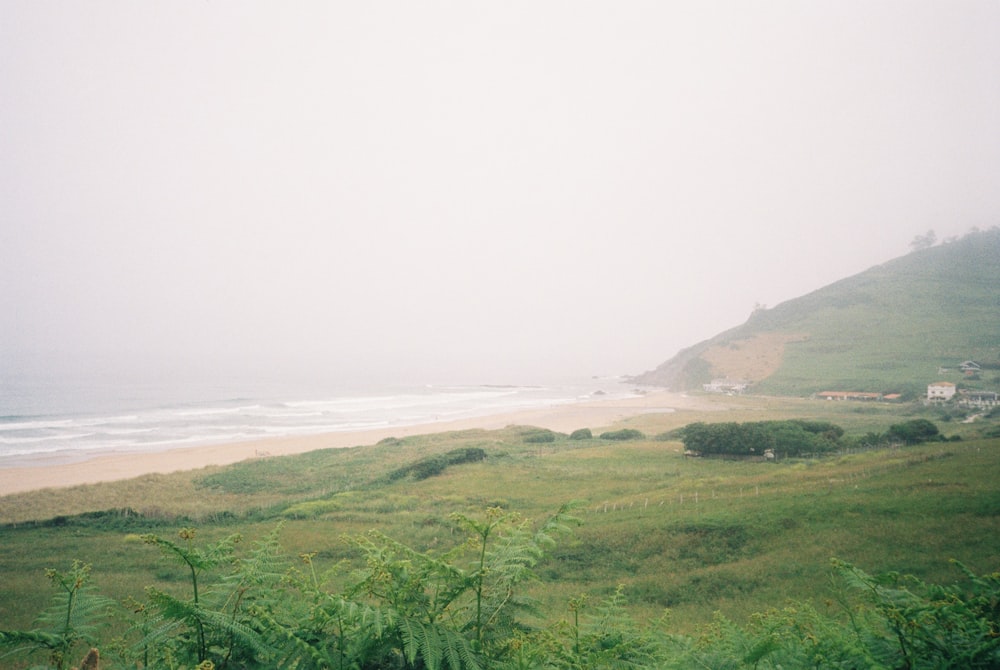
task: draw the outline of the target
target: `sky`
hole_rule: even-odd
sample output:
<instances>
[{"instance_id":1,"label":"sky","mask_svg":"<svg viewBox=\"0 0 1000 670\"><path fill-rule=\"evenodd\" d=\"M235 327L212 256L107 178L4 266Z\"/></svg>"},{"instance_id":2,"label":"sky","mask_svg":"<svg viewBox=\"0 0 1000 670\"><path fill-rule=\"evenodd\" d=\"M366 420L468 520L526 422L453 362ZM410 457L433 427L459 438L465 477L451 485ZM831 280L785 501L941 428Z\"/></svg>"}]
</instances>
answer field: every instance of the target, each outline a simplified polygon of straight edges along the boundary
<instances>
[{"instance_id":1,"label":"sky","mask_svg":"<svg viewBox=\"0 0 1000 670\"><path fill-rule=\"evenodd\" d=\"M557 376L635 374L653 368L683 348L744 322L756 305L776 305L906 253L913 238L933 229L940 240L1000 222L1000 1L677 1L333 2L4 0L0 5L0 349L5 368L101 361L147 369L184 368L206 375L234 369L257 375L365 376L400 381L528 382Z\"/></svg>"}]
</instances>

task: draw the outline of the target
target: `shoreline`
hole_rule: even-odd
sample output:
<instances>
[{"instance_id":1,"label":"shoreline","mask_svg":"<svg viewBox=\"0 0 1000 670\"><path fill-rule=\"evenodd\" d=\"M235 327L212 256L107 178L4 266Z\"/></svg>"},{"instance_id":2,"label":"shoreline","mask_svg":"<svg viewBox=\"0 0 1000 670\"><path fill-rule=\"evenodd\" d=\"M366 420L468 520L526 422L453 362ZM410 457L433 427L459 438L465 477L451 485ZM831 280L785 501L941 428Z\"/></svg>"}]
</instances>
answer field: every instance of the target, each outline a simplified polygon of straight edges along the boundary
<instances>
[{"instance_id":1,"label":"shoreline","mask_svg":"<svg viewBox=\"0 0 1000 670\"><path fill-rule=\"evenodd\" d=\"M606 400L598 399L466 418L352 431L334 432L303 436L275 437L235 442L169 448L161 451L88 454L78 453L69 461L66 453L40 456L9 465L0 465L0 496L54 488L61 488L129 479L148 474L163 474L231 464L250 459L298 454L320 449L370 446L387 437L403 437L472 429L495 430L511 425L529 425L561 432L570 432L579 428L595 429L608 427L626 418L643 414L672 412L681 409L707 409L707 402L681 394L657 390L635 397Z\"/></svg>"}]
</instances>

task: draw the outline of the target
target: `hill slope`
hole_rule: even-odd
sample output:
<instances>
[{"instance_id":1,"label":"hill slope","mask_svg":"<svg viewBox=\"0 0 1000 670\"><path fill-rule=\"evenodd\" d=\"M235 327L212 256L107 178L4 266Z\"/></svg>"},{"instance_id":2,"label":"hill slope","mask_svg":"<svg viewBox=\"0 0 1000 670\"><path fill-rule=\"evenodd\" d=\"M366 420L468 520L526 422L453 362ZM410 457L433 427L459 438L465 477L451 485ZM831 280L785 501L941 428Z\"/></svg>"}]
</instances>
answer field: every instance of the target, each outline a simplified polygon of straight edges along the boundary
<instances>
[{"instance_id":1,"label":"hill slope","mask_svg":"<svg viewBox=\"0 0 1000 670\"><path fill-rule=\"evenodd\" d=\"M982 380L964 380L956 366L969 358L991 366L1000 360L1000 229L971 233L958 240L903 256L768 310L757 310L744 324L684 350L655 369L633 378L635 383L689 390L718 377L750 381L755 392L782 395L806 395L825 390L900 392L912 396L920 395L931 381L965 381L972 387L995 388L1000 370L986 370Z\"/></svg>"}]
</instances>

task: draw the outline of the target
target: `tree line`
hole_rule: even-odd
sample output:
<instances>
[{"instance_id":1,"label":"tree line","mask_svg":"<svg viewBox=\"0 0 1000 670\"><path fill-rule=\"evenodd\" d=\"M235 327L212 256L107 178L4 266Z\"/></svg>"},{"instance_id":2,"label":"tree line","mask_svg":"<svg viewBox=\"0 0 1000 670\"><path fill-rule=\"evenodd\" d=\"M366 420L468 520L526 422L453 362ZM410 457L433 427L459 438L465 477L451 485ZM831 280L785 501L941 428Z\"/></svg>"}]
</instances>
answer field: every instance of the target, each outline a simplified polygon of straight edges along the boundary
<instances>
[{"instance_id":1,"label":"tree line","mask_svg":"<svg viewBox=\"0 0 1000 670\"><path fill-rule=\"evenodd\" d=\"M861 437L846 438L843 427L825 421L797 419L739 423L735 422L706 423L700 422L689 424L677 431L686 451L699 455L743 457L789 457L824 454L849 446L880 446L894 444L912 445L945 439L935 424L927 419L915 419L891 425L885 433L871 432Z\"/></svg>"},{"instance_id":2,"label":"tree line","mask_svg":"<svg viewBox=\"0 0 1000 670\"><path fill-rule=\"evenodd\" d=\"M781 456L795 456L827 452L836 449L844 432L842 428L829 422L801 420L787 420L738 423L734 422L706 423L701 422L690 424L681 429L681 438L687 451L702 455L747 456L763 456L770 454Z\"/></svg>"}]
</instances>

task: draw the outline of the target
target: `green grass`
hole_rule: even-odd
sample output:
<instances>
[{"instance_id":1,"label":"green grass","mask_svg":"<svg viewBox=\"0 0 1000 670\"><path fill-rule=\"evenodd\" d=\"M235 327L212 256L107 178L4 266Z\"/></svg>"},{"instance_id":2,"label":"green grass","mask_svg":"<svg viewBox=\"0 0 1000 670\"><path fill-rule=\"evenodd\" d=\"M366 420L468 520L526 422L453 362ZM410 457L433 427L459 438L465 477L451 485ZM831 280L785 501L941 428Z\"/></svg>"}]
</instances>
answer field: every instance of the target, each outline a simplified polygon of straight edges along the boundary
<instances>
[{"instance_id":1,"label":"green grass","mask_svg":"<svg viewBox=\"0 0 1000 670\"><path fill-rule=\"evenodd\" d=\"M530 589L548 618L562 616L569 600L583 594L606 598L621 584L635 616L650 621L669 607L675 629L689 633L721 611L735 620L793 599L824 599L829 583L829 558L837 556L870 572L897 570L931 581L954 581L953 558L984 574L1000 567L1000 439L978 439L992 424L938 424L946 435L962 434L962 441L776 463L683 458L680 442L650 438L627 441L557 437L554 442L527 443L523 426L496 431L465 431L385 441L374 446L248 461L228 467L0 498L0 575L0 629L28 627L50 593L42 571L47 567L66 568L74 558L92 564L95 583L110 597L141 596L147 584L166 590L183 587L176 569L165 564L155 549L136 541L146 531L166 536L194 524L206 542L237 531L254 540L284 522L280 540L290 556L312 551L323 568L359 558L343 537L375 528L420 550L445 550L460 541L447 517L454 512L473 514L497 505L539 519L573 499L581 525L538 570L541 580ZM615 425L656 436L693 421L813 418L833 421L854 434L877 431L923 412L921 407L743 397L719 399L719 411L643 415ZM391 477L392 473L470 449L482 449L486 460L452 463L432 477ZM80 513L125 508L131 511L76 517Z\"/></svg>"}]
</instances>

